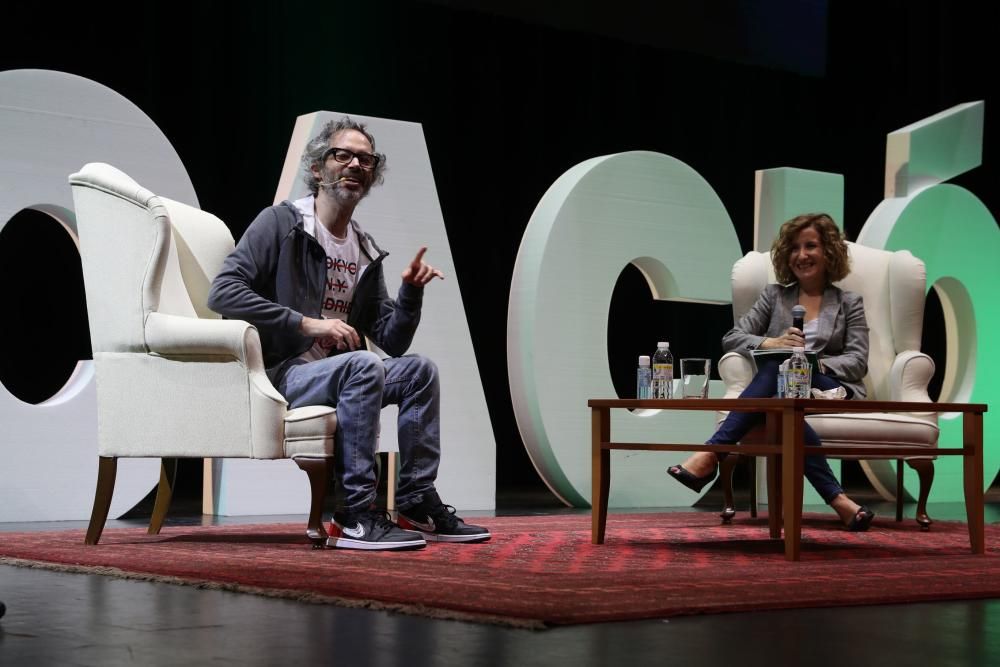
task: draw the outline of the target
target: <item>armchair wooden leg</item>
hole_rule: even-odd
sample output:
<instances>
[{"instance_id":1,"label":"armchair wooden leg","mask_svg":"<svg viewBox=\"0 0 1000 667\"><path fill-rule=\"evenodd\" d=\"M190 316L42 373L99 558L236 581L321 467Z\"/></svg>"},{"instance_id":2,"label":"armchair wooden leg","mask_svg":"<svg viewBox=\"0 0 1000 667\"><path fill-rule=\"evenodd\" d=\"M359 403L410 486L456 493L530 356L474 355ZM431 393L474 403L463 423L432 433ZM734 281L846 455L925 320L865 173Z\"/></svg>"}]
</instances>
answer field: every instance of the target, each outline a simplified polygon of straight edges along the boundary
<instances>
[{"instance_id":1,"label":"armchair wooden leg","mask_svg":"<svg viewBox=\"0 0 1000 667\"><path fill-rule=\"evenodd\" d=\"M750 496L749 498L751 518L757 518L758 514L758 459L755 457L748 457L750 463L749 467L750 485Z\"/></svg>"},{"instance_id":2,"label":"armchair wooden leg","mask_svg":"<svg viewBox=\"0 0 1000 667\"><path fill-rule=\"evenodd\" d=\"M296 463L308 476L311 488L311 506L306 534L314 549L324 549L328 536L323 525L322 513L326 492L327 482L332 472L333 458L314 458L298 457L294 459Z\"/></svg>"},{"instance_id":3,"label":"armchair wooden leg","mask_svg":"<svg viewBox=\"0 0 1000 667\"><path fill-rule=\"evenodd\" d=\"M85 545L96 545L100 539L109 511L116 479L117 465L117 458L111 457L99 457L99 463L97 485L92 513L85 540Z\"/></svg>"},{"instance_id":4,"label":"armchair wooden leg","mask_svg":"<svg viewBox=\"0 0 1000 667\"><path fill-rule=\"evenodd\" d=\"M178 458L163 458L161 462L161 473L153 511L148 530L148 534L153 535L159 534L170 505L175 484L178 466Z\"/></svg>"},{"instance_id":5,"label":"armchair wooden leg","mask_svg":"<svg viewBox=\"0 0 1000 667\"><path fill-rule=\"evenodd\" d=\"M916 519L922 530L928 530L932 523L932 521L927 513L927 503L934 476L934 464L933 460L925 459L912 459L907 461L908 465L918 473L920 487L916 512Z\"/></svg>"}]
</instances>

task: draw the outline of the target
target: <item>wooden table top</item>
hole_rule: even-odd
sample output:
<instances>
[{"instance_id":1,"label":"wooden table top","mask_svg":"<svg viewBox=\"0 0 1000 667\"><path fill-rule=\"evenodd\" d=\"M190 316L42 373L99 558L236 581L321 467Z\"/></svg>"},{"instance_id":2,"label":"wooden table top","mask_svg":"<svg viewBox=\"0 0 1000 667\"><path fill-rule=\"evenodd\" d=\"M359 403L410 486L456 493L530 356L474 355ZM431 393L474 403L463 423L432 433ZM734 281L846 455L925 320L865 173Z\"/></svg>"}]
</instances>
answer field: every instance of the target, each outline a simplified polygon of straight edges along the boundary
<instances>
[{"instance_id":1,"label":"wooden table top","mask_svg":"<svg viewBox=\"0 0 1000 667\"><path fill-rule=\"evenodd\" d=\"M587 405L592 408L663 409L670 410L711 410L780 411L790 408L800 408L809 413L822 412L939 412L984 413L989 409L986 403L957 403L886 401L859 399L843 400L788 398L704 398L676 399L589 399Z\"/></svg>"}]
</instances>

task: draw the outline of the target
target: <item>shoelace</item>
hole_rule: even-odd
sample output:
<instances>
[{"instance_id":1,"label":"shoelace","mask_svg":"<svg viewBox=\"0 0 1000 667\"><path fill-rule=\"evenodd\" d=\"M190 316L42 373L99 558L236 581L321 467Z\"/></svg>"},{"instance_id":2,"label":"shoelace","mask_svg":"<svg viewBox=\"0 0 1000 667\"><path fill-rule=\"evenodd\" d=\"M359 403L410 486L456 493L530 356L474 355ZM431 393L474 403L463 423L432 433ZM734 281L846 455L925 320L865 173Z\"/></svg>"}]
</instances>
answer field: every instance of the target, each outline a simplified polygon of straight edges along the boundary
<instances>
[{"instance_id":1,"label":"shoelace","mask_svg":"<svg viewBox=\"0 0 1000 667\"><path fill-rule=\"evenodd\" d=\"M395 526L388 511L382 510L372 510L365 514L372 518L374 527L386 528L390 528Z\"/></svg>"},{"instance_id":2,"label":"shoelace","mask_svg":"<svg viewBox=\"0 0 1000 667\"><path fill-rule=\"evenodd\" d=\"M448 505L442 503L430 510L428 513L440 527L447 529L452 529L456 527L460 520L456 515L456 511L455 507Z\"/></svg>"}]
</instances>

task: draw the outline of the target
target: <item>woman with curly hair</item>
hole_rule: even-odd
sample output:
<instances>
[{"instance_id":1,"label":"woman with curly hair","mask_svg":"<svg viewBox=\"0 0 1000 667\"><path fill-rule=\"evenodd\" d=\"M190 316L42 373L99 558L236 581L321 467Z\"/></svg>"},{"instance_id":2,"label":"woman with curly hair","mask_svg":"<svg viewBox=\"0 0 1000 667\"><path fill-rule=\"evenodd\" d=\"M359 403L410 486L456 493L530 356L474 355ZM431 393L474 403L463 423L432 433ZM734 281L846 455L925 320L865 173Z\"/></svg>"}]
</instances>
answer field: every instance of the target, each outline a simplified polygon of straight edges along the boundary
<instances>
[{"instance_id":1,"label":"woman with curly hair","mask_svg":"<svg viewBox=\"0 0 1000 667\"><path fill-rule=\"evenodd\" d=\"M804 347L818 355L820 367L812 373L812 386L824 390L844 387L848 398L865 398L863 379L867 372L868 346L868 328L861 295L839 289L833 283L843 279L850 271L847 247L841 232L828 214L803 214L783 224L771 250L771 257L778 283L768 285L753 306L723 338L723 350L745 353L757 349ZM823 456L808 456L805 460L805 475L826 503L832 507L849 530L866 531L875 516L873 511L852 501L844 492ZM670 467L667 473L696 492L716 478L720 457L712 452L697 452L682 464ZM706 444L731 444L739 442L750 429L763 421L762 413L734 412L729 414ZM757 374L739 397L758 398L775 396L777 388L778 361L759 363ZM803 330L792 326L792 309L797 305L805 307ZM822 444L816 432L806 424L804 442L811 446Z\"/></svg>"}]
</instances>

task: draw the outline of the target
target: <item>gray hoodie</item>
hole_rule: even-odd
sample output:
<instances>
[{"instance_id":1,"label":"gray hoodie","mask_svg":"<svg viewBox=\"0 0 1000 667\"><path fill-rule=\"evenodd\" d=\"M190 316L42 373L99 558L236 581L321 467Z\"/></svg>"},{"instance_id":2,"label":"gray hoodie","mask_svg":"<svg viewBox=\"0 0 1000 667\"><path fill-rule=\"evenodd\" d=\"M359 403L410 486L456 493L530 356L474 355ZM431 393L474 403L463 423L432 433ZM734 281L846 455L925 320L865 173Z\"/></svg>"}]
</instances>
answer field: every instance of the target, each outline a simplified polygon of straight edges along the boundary
<instances>
[{"instance_id":1,"label":"gray hoodie","mask_svg":"<svg viewBox=\"0 0 1000 667\"><path fill-rule=\"evenodd\" d=\"M298 331L303 316L319 318L327 280L326 254L320 244L304 230L301 214L291 202L285 201L262 211L250 225L214 280L208 298L208 307L227 318L243 320L257 327L261 338L265 364L272 383L278 384L289 362L308 349L314 340ZM395 300L388 296L384 279L382 261L388 254L352 219L351 231L358 235L360 248L371 262L359 279L353 296L354 304L347 323L392 357L404 354L411 343L419 322L424 288L402 282Z\"/></svg>"}]
</instances>

